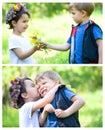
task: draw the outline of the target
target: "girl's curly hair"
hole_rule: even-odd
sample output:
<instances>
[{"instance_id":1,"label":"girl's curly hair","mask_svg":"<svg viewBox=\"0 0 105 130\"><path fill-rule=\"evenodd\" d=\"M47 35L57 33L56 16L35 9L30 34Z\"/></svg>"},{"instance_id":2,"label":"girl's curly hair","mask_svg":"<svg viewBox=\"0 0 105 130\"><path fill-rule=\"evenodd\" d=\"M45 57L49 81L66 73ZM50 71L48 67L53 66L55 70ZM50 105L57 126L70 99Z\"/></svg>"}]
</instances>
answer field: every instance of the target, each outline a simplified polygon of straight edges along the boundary
<instances>
[{"instance_id":1,"label":"girl's curly hair","mask_svg":"<svg viewBox=\"0 0 105 130\"><path fill-rule=\"evenodd\" d=\"M32 80L29 78L17 78L19 77L16 78L11 80L11 85L9 89L11 100L11 105L12 107L17 109L21 107L24 103L24 101L21 95L22 93L26 92L26 90L24 82L26 80Z\"/></svg>"},{"instance_id":2,"label":"girl's curly hair","mask_svg":"<svg viewBox=\"0 0 105 130\"><path fill-rule=\"evenodd\" d=\"M6 24L9 24L10 25L10 29L14 28L13 27L12 22L13 20L17 22L20 18L22 15L23 14L27 14L30 18L30 15L28 11L26 9L26 5L25 4L17 3L15 6L14 4L10 11L6 14L5 18Z\"/></svg>"}]
</instances>

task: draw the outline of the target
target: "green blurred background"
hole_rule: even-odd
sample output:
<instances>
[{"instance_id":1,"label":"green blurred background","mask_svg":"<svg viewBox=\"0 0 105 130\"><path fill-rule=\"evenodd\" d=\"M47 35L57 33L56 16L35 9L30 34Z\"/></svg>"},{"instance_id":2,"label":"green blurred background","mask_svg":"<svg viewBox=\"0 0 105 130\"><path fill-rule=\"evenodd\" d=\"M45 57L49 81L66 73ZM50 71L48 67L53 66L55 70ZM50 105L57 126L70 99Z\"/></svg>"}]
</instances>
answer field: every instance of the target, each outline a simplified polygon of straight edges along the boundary
<instances>
[{"instance_id":1,"label":"green blurred background","mask_svg":"<svg viewBox=\"0 0 105 130\"><path fill-rule=\"evenodd\" d=\"M37 2L35 3L29 2L31 3L26 3L27 8L29 11L31 15L30 21L29 23L29 27L26 31L24 35L28 36L32 35L32 31L33 32L36 30L40 30L40 36L42 41L45 41L51 43L57 44L61 44L65 43L70 35L71 29L71 25L75 23L74 22L72 19L71 14L68 8L68 3L46 3L41 3ZM46 54L44 51L37 51L33 56L37 64L67 64L69 63L68 60L69 51L66 51L62 52L53 50L49 50ZM5 24L5 16L8 11L14 3L3 3L2 6L2 63L4 64L8 64L10 63L8 49L8 39L12 31L13 30L10 30L8 25ZM95 9L90 19L94 20L102 29L102 16L103 7L102 3L95 3Z\"/></svg>"},{"instance_id":2,"label":"green blurred background","mask_svg":"<svg viewBox=\"0 0 105 130\"><path fill-rule=\"evenodd\" d=\"M82 127L102 127L103 125L103 97L102 78L103 80L102 67L100 66L77 66L59 65L62 64L68 64L68 59L69 51L63 52L56 51L52 50L48 50L47 54L43 51L39 51L37 52L33 55L36 62L36 63L40 64L44 64L44 65L30 66L8 66L4 65L2 68L2 95L3 99L2 112L2 126L5 127L17 127L19 126L18 121L18 110L16 110L10 107L10 99L8 91L8 89L10 85L10 79L14 77L21 77L28 76L34 80L35 76L39 73L46 70L52 70L56 71L60 74L62 78L64 83L67 84L71 85L71 87L76 89L78 94L85 100L86 104L80 111L80 120ZM74 23L71 17L71 14L68 9L68 3L38 3L40 2L33 3L29 2L31 3L26 3L27 8L30 12L31 16L29 24L29 28L27 30L24 35L29 36L31 35L33 31L37 29L40 30L41 34L40 35L42 40L51 43L57 44L61 43L61 44L65 43L70 34L71 30L71 25L74 24ZM10 30L8 25L6 25L4 19L5 19L5 15L14 3L6 3L6 2L2 4L2 63L4 64L8 64L10 63L9 59L8 46L8 39L12 31ZM102 3L95 3L95 10L91 17L91 19L95 21L102 29L102 20L103 14ZM45 64L52 64L50 65L45 65Z\"/></svg>"},{"instance_id":3,"label":"green blurred background","mask_svg":"<svg viewBox=\"0 0 105 130\"><path fill-rule=\"evenodd\" d=\"M3 99L2 108L2 126L5 127L17 127L19 126L18 117L18 110L16 110L10 107L10 98L8 88L9 90L10 83L10 79L16 77L22 77L27 76L33 79L34 82L34 80L36 75L43 71L48 70L52 70L57 72L61 75L64 84L71 85L71 88L69 86L69 89L76 89L76 93L78 94L85 100L86 104L83 108L80 109L79 118L81 125L81 126L86 128L91 127L103 127L103 92L102 83L103 83L102 79L103 79L102 75L103 75L102 71L103 71L101 66L80 66L56 65L50 66L46 65L40 66L3 66L2 69L2 95Z\"/></svg>"}]
</instances>

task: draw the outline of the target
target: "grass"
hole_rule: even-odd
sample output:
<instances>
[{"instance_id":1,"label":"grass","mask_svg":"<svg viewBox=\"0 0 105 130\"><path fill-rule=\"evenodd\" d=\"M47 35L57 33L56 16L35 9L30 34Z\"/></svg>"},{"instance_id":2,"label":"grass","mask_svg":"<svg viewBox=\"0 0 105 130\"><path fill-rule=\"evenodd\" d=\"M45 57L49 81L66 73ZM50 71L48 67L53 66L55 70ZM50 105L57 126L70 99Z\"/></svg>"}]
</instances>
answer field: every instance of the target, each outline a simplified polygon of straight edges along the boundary
<instances>
[{"instance_id":1,"label":"grass","mask_svg":"<svg viewBox=\"0 0 105 130\"><path fill-rule=\"evenodd\" d=\"M80 114L81 117L80 118L81 123L83 127L102 127L103 125L103 108L102 110L103 106L103 102L102 99L103 99L102 95L102 91L100 90L98 91L97 91L93 93L89 92L90 93L84 93L82 96L86 103L86 106L85 104L84 108L81 109Z\"/></svg>"},{"instance_id":2,"label":"grass","mask_svg":"<svg viewBox=\"0 0 105 130\"><path fill-rule=\"evenodd\" d=\"M103 125L103 112L102 108L103 108L102 102L103 104L102 97L102 90L98 90L95 92L87 92L87 93L85 92L80 94L85 101L86 103L84 107L80 109L79 115L79 119L81 124L81 127L86 127L84 128L93 127L102 127ZM18 125L18 111L12 108L8 107L7 107L3 105L3 116L2 114L3 119L2 122L3 122L2 126L5 127L18 127L19 123Z\"/></svg>"},{"instance_id":3,"label":"grass","mask_svg":"<svg viewBox=\"0 0 105 130\"><path fill-rule=\"evenodd\" d=\"M18 115L18 111L14 109L7 106L4 106L3 104L3 116L2 114L3 120L3 126L6 127L19 127L19 121L18 123L19 118Z\"/></svg>"},{"instance_id":4,"label":"grass","mask_svg":"<svg viewBox=\"0 0 105 130\"><path fill-rule=\"evenodd\" d=\"M32 34L33 31L37 29L41 31L41 39L49 43L57 44L61 44L65 43L70 35L71 30L71 26L73 22L74 23L69 13L65 13L67 14L64 14L50 18L36 19L31 19L30 21L30 25L28 29L25 34L26 35L28 36ZM69 51L62 52L49 49L51 50L46 54L45 52L39 51L35 52L35 54L33 56L36 62L36 63L41 64L67 64L69 63L68 60ZM4 64L8 64L10 63L8 49L8 39L11 32L11 30L9 30L7 25L3 24L2 27L2 63ZM92 19L98 24L102 27L102 14L99 14L99 11L98 13L94 13L91 18Z\"/></svg>"}]
</instances>

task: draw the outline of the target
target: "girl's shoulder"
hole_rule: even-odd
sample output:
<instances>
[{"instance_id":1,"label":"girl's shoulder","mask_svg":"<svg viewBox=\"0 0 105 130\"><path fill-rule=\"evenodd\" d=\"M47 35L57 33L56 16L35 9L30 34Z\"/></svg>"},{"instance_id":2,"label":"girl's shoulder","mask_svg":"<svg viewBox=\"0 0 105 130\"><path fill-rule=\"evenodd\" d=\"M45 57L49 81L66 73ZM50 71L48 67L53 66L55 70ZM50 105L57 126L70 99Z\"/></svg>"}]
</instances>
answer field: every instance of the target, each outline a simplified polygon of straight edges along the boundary
<instances>
[{"instance_id":1,"label":"girl's shoulder","mask_svg":"<svg viewBox=\"0 0 105 130\"><path fill-rule=\"evenodd\" d=\"M20 109L22 110L26 110L32 107L34 103L35 102L28 102L24 104Z\"/></svg>"},{"instance_id":2,"label":"girl's shoulder","mask_svg":"<svg viewBox=\"0 0 105 130\"><path fill-rule=\"evenodd\" d=\"M15 40L22 38L20 36L13 34L11 34L9 38L9 39L13 40L11 39L17 39Z\"/></svg>"},{"instance_id":3,"label":"girl's shoulder","mask_svg":"<svg viewBox=\"0 0 105 130\"><path fill-rule=\"evenodd\" d=\"M29 38L25 36L21 36L13 34L11 34L9 38L9 40L10 40L14 41L12 40L19 41L21 42L22 41L29 41Z\"/></svg>"}]
</instances>

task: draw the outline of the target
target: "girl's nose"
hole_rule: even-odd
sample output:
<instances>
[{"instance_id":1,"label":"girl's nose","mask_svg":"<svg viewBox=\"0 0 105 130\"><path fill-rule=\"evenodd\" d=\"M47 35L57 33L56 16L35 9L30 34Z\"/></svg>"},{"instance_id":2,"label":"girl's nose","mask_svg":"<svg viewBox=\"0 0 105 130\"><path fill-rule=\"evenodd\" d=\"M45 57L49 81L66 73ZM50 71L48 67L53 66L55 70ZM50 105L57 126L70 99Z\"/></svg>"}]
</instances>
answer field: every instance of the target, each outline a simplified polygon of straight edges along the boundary
<instances>
[{"instance_id":1,"label":"girl's nose","mask_svg":"<svg viewBox=\"0 0 105 130\"><path fill-rule=\"evenodd\" d=\"M27 21L26 24L27 28L29 25Z\"/></svg>"},{"instance_id":2,"label":"girl's nose","mask_svg":"<svg viewBox=\"0 0 105 130\"><path fill-rule=\"evenodd\" d=\"M43 85L40 85L40 87L38 89L39 93L43 88Z\"/></svg>"}]
</instances>

